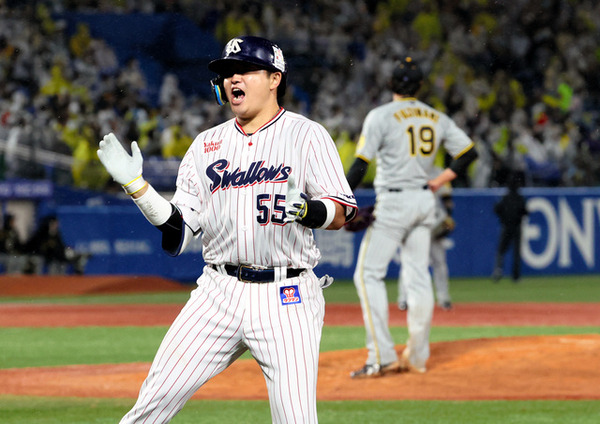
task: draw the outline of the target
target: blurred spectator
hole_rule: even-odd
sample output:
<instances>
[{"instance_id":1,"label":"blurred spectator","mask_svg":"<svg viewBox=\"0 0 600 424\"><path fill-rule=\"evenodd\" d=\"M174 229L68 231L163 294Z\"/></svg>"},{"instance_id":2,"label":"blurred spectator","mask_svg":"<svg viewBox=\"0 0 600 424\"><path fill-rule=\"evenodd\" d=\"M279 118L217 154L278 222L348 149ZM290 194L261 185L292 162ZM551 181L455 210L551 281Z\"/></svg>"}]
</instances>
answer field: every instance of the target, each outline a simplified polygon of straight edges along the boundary
<instances>
[{"instance_id":1,"label":"blurred spectator","mask_svg":"<svg viewBox=\"0 0 600 424\"><path fill-rule=\"evenodd\" d=\"M135 95L136 99L140 97L144 100L147 100L147 92L148 88L146 79L143 73L138 59L134 58L130 58L125 67L121 70L117 79L119 86L126 88L127 91Z\"/></svg>"},{"instance_id":2,"label":"blurred spectator","mask_svg":"<svg viewBox=\"0 0 600 424\"><path fill-rule=\"evenodd\" d=\"M35 232L27 242L24 250L30 255L28 265L25 270L26 273L30 273L41 274L45 273L53 275L60 274L66 274L70 272L77 274L84 274L85 268L90 255L86 253L78 252L64 243L60 230L60 226L58 218L54 215L50 215L43 218Z\"/></svg>"},{"instance_id":3,"label":"blurred spectator","mask_svg":"<svg viewBox=\"0 0 600 424\"><path fill-rule=\"evenodd\" d=\"M23 271L26 261L24 254L25 249L15 224L15 216L6 213L2 228L0 232L0 263L3 267L3 271L8 274L20 273Z\"/></svg>"},{"instance_id":4,"label":"blurred spectator","mask_svg":"<svg viewBox=\"0 0 600 424\"><path fill-rule=\"evenodd\" d=\"M498 217L502 226L495 259L494 269L492 277L494 282L498 282L502 278L503 274L504 257L509 248L512 248L512 278L513 282L518 282L520 278L521 260L521 226L523 218L528 214L525 198L520 194L520 188L522 185L522 175L515 173L510 176L508 187L508 191L494 207L494 212Z\"/></svg>"},{"instance_id":5,"label":"blurred spectator","mask_svg":"<svg viewBox=\"0 0 600 424\"><path fill-rule=\"evenodd\" d=\"M180 110L185 102L185 96L181 91L179 87L179 81L177 76L171 73L168 73L164 76L162 84L160 88L159 101L159 105L163 108L170 108L174 107Z\"/></svg>"},{"instance_id":6,"label":"blurred spectator","mask_svg":"<svg viewBox=\"0 0 600 424\"><path fill-rule=\"evenodd\" d=\"M69 42L69 46L72 54L77 58L81 57L85 54L89 47L91 42L91 36L90 32L89 27L86 23L79 23L77 26L77 31L71 38Z\"/></svg>"},{"instance_id":7,"label":"blurred spectator","mask_svg":"<svg viewBox=\"0 0 600 424\"><path fill-rule=\"evenodd\" d=\"M40 90L41 94L48 96L55 96L64 95L68 93L72 90L72 86L71 82L67 80L63 73L63 65L59 63L54 64L50 70L50 74L51 78L42 86Z\"/></svg>"},{"instance_id":8,"label":"blurred spectator","mask_svg":"<svg viewBox=\"0 0 600 424\"><path fill-rule=\"evenodd\" d=\"M331 122L334 134L341 121L351 133L357 133L366 114L375 105L387 101L385 86L396 58L409 55L418 59L430 77L423 87L424 99L456 120L478 144L489 146L463 185L482 187L503 185L503 170L524 170L526 184L544 186L596 185L600 183L597 125L600 118L600 2L585 0L517 1L509 3L473 0L458 2L355 1L309 0L303 2L222 0L205 4L191 1L137 0L122 2L107 1L59 2L0 2L0 124L0 141L7 141L9 132L23 120L34 130L18 143L74 156L75 148L65 140L65 126L79 132L80 121L97 121L101 135L112 131L126 142L137 136L147 144L144 154L162 158L161 138L174 124L183 121L181 134L192 137L202 127L222 118L223 110L215 109L212 98L196 99L181 91L173 74L165 74L162 87L149 87L137 58L131 57L121 67L114 49L81 22L70 35L59 15L66 10L93 13L184 13L223 42L242 32L276 39L285 49L296 70L290 77L286 108L301 111L319 122ZM73 174L70 183L84 188L90 185ZM157 105L150 104L149 93L158 93ZM89 146L99 140L87 138Z\"/></svg>"},{"instance_id":9,"label":"blurred spectator","mask_svg":"<svg viewBox=\"0 0 600 424\"><path fill-rule=\"evenodd\" d=\"M166 159L179 158L183 158L192 143L193 138L183 132L182 122L174 124L165 129L162 134L161 145L162 143L162 157Z\"/></svg>"},{"instance_id":10,"label":"blurred spectator","mask_svg":"<svg viewBox=\"0 0 600 424\"><path fill-rule=\"evenodd\" d=\"M227 13L217 26L215 30L215 35L218 40L224 43L237 36L246 34L249 35L259 35L260 27L253 14L255 7L250 3L245 2L234 8Z\"/></svg>"}]
</instances>

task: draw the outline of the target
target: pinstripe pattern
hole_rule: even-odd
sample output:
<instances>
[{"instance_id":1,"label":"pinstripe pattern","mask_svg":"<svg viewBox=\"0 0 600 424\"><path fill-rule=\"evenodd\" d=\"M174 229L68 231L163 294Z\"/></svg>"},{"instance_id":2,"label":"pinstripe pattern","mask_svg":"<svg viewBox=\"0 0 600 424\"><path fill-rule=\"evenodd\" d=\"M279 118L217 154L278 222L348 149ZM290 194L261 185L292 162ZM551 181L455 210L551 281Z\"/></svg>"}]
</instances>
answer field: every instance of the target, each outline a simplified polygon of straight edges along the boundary
<instances>
[{"instance_id":1,"label":"pinstripe pattern","mask_svg":"<svg viewBox=\"0 0 600 424\"><path fill-rule=\"evenodd\" d=\"M204 278L198 280L199 285L168 331L159 348L147 378L143 383L137 403L127 416L123 417L122 423L159 423L168 422L183 406L198 388L215 375L221 372L245 350L240 342L242 320L244 316L242 300L246 285L240 284L230 278L216 274L214 279Z\"/></svg>"},{"instance_id":2,"label":"pinstripe pattern","mask_svg":"<svg viewBox=\"0 0 600 424\"><path fill-rule=\"evenodd\" d=\"M171 200L181 210L186 224L196 233L202 231L203 257L208 264L248 264L269 267L307 268L300 276L271 283L244 283L207 267L199 278L197 288L167 333L158 351L133 409L123 418L122 423L167 423L203 384L226 368L248 349L263 371L269 395L273 423L317 423L316 398L319 348L324 316L324 301L319 280L312 271L320 256L311 230L296 223L283 224L288 176L294 175L297 185L312 199L329 198L345 206L347 219L355 215L356 203L343 172L341 162L332 139L322 126L301 116L282 109L273 119L252 135L245 134L233 119L198 135L180 165L176 192ZM288 304L282 301L280 290L297 285L301 302Z\"/></svg>"},{"instance_id":3,"label":"pinstripe pattern","mask_svg":"<svg viewBox=\"0 0 600 424\"><path fill-rule=\"evenodd\" d=\"M244 332L244 341L262 368L267 385L274 422L295 422L302 423L317 422L316 413L316 392L318 353L324 314L324 300L317 280L313 273L309 273L293 279L285 280L285 284L298 284L302 298L302 304L282 306L278 296L280 284L269 284L251 285L251 297L248 330Z\"/></svg>"},{"instance_id":4,"label":"pinstripe pattern","mask_svg":"<svg viewBox=\"0 0 600 424\"><path fill-rule=\"evenodd\" d=\"M274 423L316 423L316 389L319 348L324 315L324 298L317 278L310 270L300 276L277 283L247 284L207 268L199 279L197 288L170 328L159 348L147 377L142 386L138 400L130 412L122 419L121 423L166 423L180 410L188 399L208 380L224 370L248 349L261 367L267 384ZM298 285L302 303L293 305L282 305L279 296L280 286Z\"/></svg>"},{"instance_id":5,"label":"pinstripe pattern","mask_svg":"<svg viewBox=\"0 0 600 424\"><path fill-rule=\"evenodd\" d=\"M177 182L177 191L172 200L182 211L186 221L194 230L203 229L204 260L209 263L244 263L266 266L287 266L297 268L314 268L320 256L310 229L297 225L282 225L284 201L288 173L295 175L298 186L313 199L328 198L347 206L347 217L352 217L356 203L345 178L340 159L332 139L322 126L297 114L282 110L273 121L251 136L244 135L233 119L199 135L182 161ZM253 180L249 183L226 184L223 177L225 173L248 173L254 169L281 168L269 182ZM265 222L258 222L257 196L265 196L262 205L269 210ZM220 185L216 188L206 169L212 170L211 176L219 179ZM214 164L224 158L223 168L215 171ZM206 151L206 146L215 146L214 150Z\"/></svg>"}]
</instances>

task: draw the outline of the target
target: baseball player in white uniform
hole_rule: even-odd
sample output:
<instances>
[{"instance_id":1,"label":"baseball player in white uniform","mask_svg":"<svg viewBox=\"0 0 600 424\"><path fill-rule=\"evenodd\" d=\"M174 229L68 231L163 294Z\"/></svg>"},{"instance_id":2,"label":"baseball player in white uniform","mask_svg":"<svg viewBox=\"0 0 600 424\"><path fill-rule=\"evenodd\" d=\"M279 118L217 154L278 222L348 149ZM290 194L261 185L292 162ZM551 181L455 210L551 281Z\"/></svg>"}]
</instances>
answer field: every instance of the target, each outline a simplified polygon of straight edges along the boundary
<instances>
[{"instance_id":1,"label":"baseball player in white uniform","mask_svg":"<svg viewBox=\"0 0 600 424\"><path fill-rule=\"evenodd\" d=\"M361 182L370 160L376 157L377 169L374 185L376 195L375 220L367 230L361 243L354 279L361 303L366 332L367 360L363 367L351 373L352 378L376 377L391 372L408 371L425 372L429 354L429 337L434 304L432 284L428 268L431 231L435 221L435 193L441 186L457 177L477 156L472 141L449 117L413 97L423 81L422 71L410 57L396 64L390 83L394 100L370 111L365 119L356 153L356 159L347 175L352 190ZM384 280L390 262L399 247L401 251L402 279L406 285L408 309L407 320L409 335L406 348L399 359L388 326L389 304ZM436 153L442 144L453 159L449 167L433 179L429 177Z\"/></svg>"},{"instance_id":2,"label":"baseball player in white uniform","mask_svg":"<svg viewBox=\"0 0 600 424\"><path fill-rule=\"evenodd\" d=\"M162 232L162 247L169 254L176 255L183 251L192 238L201 236L206 265L189 300L170 328L159 348L135 405L120 423L167 423L204 383L225 369L248 350L261 367L266 381L273 423L317 423L316 391L319 348L324 316L323 286L331 282L331 278L318 278L312 270L321 256L313 238L313 228L337 230L356 213L356 203L346 179L333 140L322 126L302 116L282 109L278 100L285 92L287 66L281 49L270 40L243 35L228 41L221 58L211 62L208 68L220 75L212 81L216 100L221 104L229 102L234 118L198 135L181 162L174 195L169 203L142 178L142 156L135 142L131 144L132 156L127 153L112 133L100 142L99 157L111 175L131 196L146 218Z\"/></svg>"},{"instance_id":3,"label":"baseball player in white uniform","mask_svg":"<svg viewBox=\"0 0 600 424\"><path fill-rule=\"evenodd\" d=\"M449 272L446 251L450 242L447 236L453 231L455 225L452 216L453 207L452 194L452 187L450 183L445 183L436 193L435 220L432 232L430 251L430 265L433 276L433 284L435 291L435 297L437 305L444 310L452 310L452 303L449 288ZM399 309L404 311L408 309L407 302L406 288L404 286L400 271L398 282L398 305ZM436 166L433 176L436 176L443 170Z\"/></svg>"}]
</instances>

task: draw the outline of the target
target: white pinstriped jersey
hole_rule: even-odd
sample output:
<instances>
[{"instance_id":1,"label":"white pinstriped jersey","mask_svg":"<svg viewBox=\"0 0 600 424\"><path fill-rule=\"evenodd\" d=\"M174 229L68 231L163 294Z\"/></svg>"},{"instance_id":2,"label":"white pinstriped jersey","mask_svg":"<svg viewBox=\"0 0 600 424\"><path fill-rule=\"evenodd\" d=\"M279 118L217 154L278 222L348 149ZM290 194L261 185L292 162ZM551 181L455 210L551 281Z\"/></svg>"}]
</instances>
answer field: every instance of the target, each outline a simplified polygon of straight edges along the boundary
<instances>
[{"instance_id":1,"label":"white pinstriped jersey","mask_svg":"<svg viewBox=\"0 0 600 424\"><path fill-rule=\"evenodd\" d=\"M302 116L282 108L276 116L252 135L246 134L234 118L198 135L182 161L177 180L177 190L171 201L181 209L186 223L195 231L202 231L203 258L209 264L248 264L272 267L313 268L321 257L313 237L312 230L296 223L284 225L285 211L285 198L288 176L293 175L299 188L311 199L330 199L345 206L347 220L355 214L356 202L345 177L339 154L331 137L321 125Z\"/></svg>"},{"instance_id":2,"label":"white pinstriped jersey","mask_svg":"<svg viewBox=\"0 0 600 424\"><path fill-rule=\"evenodd\" d=\"M452 157L456 158L471 148L473 143L466 133L461 129L445 114L414 98L403 98L402 100L389 102L370 111L365 120L356 153L357 156L369 161L376 157L377 163L377 172L374 181L374 186L377 191L384 189L418 189L424 186L431 177L437 151L442 144Z\"/></svg>"}]
</instances>

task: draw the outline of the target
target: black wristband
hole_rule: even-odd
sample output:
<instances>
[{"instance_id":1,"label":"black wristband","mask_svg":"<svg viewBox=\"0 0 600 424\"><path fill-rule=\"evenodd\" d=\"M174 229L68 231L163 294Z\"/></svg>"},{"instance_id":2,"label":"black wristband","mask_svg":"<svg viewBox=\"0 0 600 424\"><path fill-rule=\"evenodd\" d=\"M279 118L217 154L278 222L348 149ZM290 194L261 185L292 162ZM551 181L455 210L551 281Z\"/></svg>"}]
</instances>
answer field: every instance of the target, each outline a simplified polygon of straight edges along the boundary
<instances>
[{"instance_id":1,"label":"black wristband","mask_svg":"<svg viewBox=\"0 0 600 424\"><path fill-rule=\"evenodd\" d=\"M308 200L306 206L307 210L306 214L298 223L309 228L319 228L326 222L327 218L327 208L323 202L319 200Z\"/></svg>"}]
</instances>

